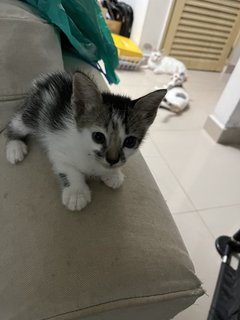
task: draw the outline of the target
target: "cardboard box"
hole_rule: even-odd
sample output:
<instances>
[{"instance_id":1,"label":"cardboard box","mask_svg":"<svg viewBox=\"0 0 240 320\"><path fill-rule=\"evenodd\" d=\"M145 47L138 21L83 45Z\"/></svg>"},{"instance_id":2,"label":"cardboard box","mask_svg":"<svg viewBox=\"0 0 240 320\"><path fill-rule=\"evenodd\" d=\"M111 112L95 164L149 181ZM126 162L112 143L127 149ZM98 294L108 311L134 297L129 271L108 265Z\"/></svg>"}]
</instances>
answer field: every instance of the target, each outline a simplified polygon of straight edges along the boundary
<instances>
[{"instance_id":1,"label":"cardboard box","mask_svg":"<svg viewBox=\"0 0 240 320\"><path fill-rule=\"evenodd\" d=\"M111 33L120 34L121 27L121 23L120 21L110 20L112 19L107 19L108 16L109 18L108 11L105 7L104 9L100 3L99 3L103 16L109 29Z\"/></svg>"},{"instance_id":2,"label":"cardboard box","mask_svg":"<svg viewBox=\"0 0 240 320\"><path fill-rule=\"evenodd\" d=\"M119 21L112 20L106 19L106 23L107 23L109 30L110 28L111 33L119 34L121 29L121 22Z\"/></svg>"}]
</instances>

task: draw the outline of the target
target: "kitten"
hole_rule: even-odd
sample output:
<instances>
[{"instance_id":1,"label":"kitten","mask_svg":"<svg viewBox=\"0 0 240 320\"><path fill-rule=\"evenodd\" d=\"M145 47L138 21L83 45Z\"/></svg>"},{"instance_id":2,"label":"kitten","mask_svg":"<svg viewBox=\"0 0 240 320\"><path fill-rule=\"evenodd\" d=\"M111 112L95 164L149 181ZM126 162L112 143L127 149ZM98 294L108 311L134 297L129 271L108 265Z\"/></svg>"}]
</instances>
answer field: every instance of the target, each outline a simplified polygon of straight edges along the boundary
<instances>
[{"instance_id":1,"label":"kitten","mask_svg":"<svg viewBox=\"0 0 240 320\"><path fill-rule=\"evenodd\" d=\"M98 176L108 186L115 189L122 185L124 177L120 170L121 166L126 162L127 158L135 152L141 143L149 127L155 118L159 104L167 90L159 90L135 100L122 96L109 93L101 93L95 84L83 73L77 71L74 75L64 72L59 72L42 76L33 82L32 87L26 100L7 126L6 134L8 139L6 146L6 156L8 161L13 164L22 161L27 153L26 136L31 135L37 137L46 149L54 171L61 181L62 189L62 202L69 210L82 210L91 200L91 192L84 179L89 176Z\"/></svg>"},{"instance_id":2,"label":"kitten","mask_svg":"<svg viewBox=\"0 0 240 320\"><path fill-rule=\"evenodd\" d=\"M163 99L162 100L159 106L161 108L167 109L175 113L179 113L181 112L189 106L189 103L190 99L188 94L182 85L184 81L183 76L180 74L173 74L172 78L168 84L166 85L167 93Z\"/></svg>"},{"instance_id":3,"label":"kitten","mask_svg":"<svg viewBox=\"0 0 240 320\"><path fill-rule=\"evenodd\" d=\"M174 73L182 74L184 77L184 81L188 80L187 79L187 70L185 65L180 61L172 57L166 56L162 56L162 54L158 51L153 51L150 56L148 60L148 68L154 71L155 74L176 74Z\"/></svg>"}]
</instances>

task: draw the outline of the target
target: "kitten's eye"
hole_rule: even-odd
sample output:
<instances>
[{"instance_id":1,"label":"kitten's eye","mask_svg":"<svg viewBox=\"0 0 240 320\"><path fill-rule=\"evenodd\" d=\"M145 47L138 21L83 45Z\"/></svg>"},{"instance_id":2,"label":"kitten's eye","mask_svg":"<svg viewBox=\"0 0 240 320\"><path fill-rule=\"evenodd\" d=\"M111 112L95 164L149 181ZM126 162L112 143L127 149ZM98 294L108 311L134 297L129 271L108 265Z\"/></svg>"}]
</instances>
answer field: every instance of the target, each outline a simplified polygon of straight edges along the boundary
<instances>
[{"instance_id":1,"label":"kitten's eye","mask_svg":"<svg viewBox=\"0 0 240 320\"><path fill-rule=\"evenodd\" d=\"M106 140L106 139L103 133L99 132L93 132L92 134L92 138L94 141L95 142L98 144L104 144Z\"/></svg>"},{"instance_id":2,"label":"kitten's eye","mask_svg":"<svg viewBox=\"0 0 240 320\"><path fill-rule=\"evenodd\" d=\"M135 147L137 142L137 138L133 136L131 136L127 137L124 141L124 146L128 148L133 148Z\"/></svg>"}]
</instances>

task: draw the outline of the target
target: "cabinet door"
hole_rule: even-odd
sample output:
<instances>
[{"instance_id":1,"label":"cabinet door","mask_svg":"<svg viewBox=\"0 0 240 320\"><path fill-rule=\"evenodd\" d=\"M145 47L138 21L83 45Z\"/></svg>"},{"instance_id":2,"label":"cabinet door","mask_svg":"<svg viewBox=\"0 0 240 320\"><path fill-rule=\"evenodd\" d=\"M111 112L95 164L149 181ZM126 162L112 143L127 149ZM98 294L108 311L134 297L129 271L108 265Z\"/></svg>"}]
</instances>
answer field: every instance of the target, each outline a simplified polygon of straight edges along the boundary
<instances>
[{"instance_id":1,"label":"cabinet door","mask_svg":"<svg viewBox=\"0 0 240 320\"><path fill-rule=\"evenodd\" d=\"M240 0L175 0L169 19L169 21L161 47L166 55L172 56L184 62L189 69L205 70L212 71L222 71L240 29Z\"/></svg>"}]
</instances>

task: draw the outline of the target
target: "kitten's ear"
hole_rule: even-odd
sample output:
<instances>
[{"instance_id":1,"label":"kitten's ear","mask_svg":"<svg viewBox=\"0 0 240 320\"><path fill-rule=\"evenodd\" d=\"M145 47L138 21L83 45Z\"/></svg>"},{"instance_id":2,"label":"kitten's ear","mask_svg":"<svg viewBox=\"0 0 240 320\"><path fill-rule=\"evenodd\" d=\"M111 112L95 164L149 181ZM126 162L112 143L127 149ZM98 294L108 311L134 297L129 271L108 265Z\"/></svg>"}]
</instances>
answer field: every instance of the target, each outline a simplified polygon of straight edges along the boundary
<instances>
[{"instance_id":1,"label":"kitten's ear","mask_svg":"<svg viewBox=\"0 0 240 320\"><path fill-rule=\"evenodd\" d=\"M91 111L94 107L99 106L102 102L102 97L97 87L94 83L89 77L84 74L80 72L76 72L73 76L73 86L72 103L74 107L77 114L81 114L85 111Z\"/></svg>"},{"instance_id":2,"label":"kitten's ear","mask_svg":"<svg viewBox=\"0 0 240 320\"><path fill-rule=\"evenodd\" d=\"M146 126L150 126L153 122L156 116L158 108L160 103L164 97L166 95L167 91L166 89L161 89L156 91L155 91L146 95L135 100L132 100L132 105L134 110L138 115L143 122L144 120L144 122Z\"/></svg>"}]
</instances>

